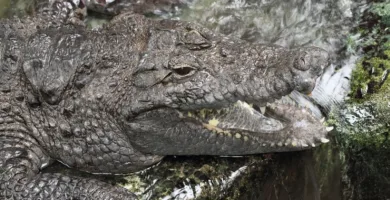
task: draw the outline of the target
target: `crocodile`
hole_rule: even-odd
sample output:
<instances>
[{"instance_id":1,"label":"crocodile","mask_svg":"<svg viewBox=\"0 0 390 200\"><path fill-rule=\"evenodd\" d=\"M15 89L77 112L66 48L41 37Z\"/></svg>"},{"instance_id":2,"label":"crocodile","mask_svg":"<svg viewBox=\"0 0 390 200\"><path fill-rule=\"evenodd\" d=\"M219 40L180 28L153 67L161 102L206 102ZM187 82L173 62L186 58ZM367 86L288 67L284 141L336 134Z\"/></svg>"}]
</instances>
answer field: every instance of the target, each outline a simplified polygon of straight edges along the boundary
<instances>
[{"instance_id":1,"label":"crocodile","mask_svg":"<svg viewBox=\"0 0 390 200\"><path fill-rule=\"evenodd\" d=\"M181 21L149 19L135 13L122 13L102 28L90 30L74 22L77 15L73 3L58 1L33 17L5 19L0 22L0 199L137 199L135 195L126 189L94 179L67 175L59 173L43 173L42 169L57 161L68 167L95 174L124 174L141 170L156 164L166 155L219 155L228 156L290 151L301 151L329 141L327 137L327 128L306 109L295 105L285 99L293 90L309 94L323 70L329 64L328 53L320 48L310 47L290 49L268 44L253 44L213 32L197 24Z\"/></svg>"}]
</instances>

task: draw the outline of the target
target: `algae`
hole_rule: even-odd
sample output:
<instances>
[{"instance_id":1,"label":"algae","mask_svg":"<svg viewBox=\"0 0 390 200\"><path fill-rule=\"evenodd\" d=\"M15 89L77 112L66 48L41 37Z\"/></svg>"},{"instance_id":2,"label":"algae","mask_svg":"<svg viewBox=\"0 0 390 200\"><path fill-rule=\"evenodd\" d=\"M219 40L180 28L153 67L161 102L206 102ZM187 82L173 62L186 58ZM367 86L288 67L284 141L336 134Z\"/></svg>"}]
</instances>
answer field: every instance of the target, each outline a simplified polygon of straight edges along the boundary
<instances>
[{"instance_id":1,"label":"algae","mask_svg":"<svg viewBox=\"0 0 390 200\"><path fill-rule=\"evenodd\" d=\"M356 99L360 99L364 98L368 95L377 93L382 86L386 86L387 75L390 69L390 50L383 51L384 56L380 57L365 57L358 61L356 69L352 72L352 78L351 91L353 92Z\"/></svg>"}]
</instances>

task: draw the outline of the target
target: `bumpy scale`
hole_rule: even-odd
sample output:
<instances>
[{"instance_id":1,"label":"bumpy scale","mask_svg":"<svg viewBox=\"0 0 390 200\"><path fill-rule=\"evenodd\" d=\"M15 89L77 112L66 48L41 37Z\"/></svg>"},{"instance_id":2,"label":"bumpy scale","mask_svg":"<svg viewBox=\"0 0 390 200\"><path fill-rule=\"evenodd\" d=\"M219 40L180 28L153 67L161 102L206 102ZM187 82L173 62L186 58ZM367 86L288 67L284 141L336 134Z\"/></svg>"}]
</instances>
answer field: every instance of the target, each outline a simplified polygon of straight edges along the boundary
<instances>
[{"instance_id":1,"label":"bumpy scale","mask_svg":"<svg viewBox=\"0 0 390 200\"><path fill-rule=\"evenodd\" d=\"M74 5L61 0L43 9L33 18L0 20L0 199L135 199L134 195L124 189L107 184L97 180L39 172L56 160L72 168L92 173L111 174L123 174L143 169L159 161L166 155L242 155L269 152L294 151L306 149L328 141L326 137L327 131L319 119L314 118L306 109L283 103L279 99L295 90L306 93L313 89L317 78L328 64L328 54L319 48L311 47L289 50L278 46L253 44L214 33L193 23L165 20L152 20L136 14L122 14L113 19L109 24L98 30L90 30L70 22L75 22Z\"/></svg>"}]
</instances>

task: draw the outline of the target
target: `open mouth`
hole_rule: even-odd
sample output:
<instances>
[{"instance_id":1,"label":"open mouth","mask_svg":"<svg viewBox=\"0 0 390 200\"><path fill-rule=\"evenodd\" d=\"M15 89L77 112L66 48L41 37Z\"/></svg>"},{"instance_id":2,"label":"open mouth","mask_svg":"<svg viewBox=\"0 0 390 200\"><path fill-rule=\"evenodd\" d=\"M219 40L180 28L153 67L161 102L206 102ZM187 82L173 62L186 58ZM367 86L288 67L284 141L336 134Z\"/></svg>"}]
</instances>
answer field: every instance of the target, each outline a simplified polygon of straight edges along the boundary
<instances>
[{"instance_id":1,"label":"open mouth","mask_svg":"<svg viewBox=\"0 0 390 200\"><path fill-rule=\"evenodd\" d=\"M330 142L326 139L327 133L332 129L323 125L324 121L315 117L309 109L300 107L292 100L287 96L272 103L267 103L266 106L261 107L255 104L249 104L242 101L238 101L234 104L222 109L204 109L188 112L182 116L200 123L204 129L221 136L230 137L247 141L254 141L268 147L272 147L276 146L283 147L297 147L299 148L314 147L318 144Z\"/></svg>"}]
</instances>

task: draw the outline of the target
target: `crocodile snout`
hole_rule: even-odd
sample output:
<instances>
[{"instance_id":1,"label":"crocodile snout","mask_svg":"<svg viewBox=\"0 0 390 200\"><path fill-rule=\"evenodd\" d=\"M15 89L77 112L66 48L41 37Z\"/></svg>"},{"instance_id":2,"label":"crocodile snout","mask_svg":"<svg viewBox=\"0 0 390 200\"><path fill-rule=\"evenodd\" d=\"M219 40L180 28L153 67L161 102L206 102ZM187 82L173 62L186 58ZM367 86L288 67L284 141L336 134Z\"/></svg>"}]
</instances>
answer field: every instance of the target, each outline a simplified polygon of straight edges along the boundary
<instances>
[{"instance_id":1,"label":"crocodile snout","mask_svg":"<svg viewBox=\"0 0 390 200\"><path fill-rule=\"evenodd\" d=\"M294 62L295 76L294 80L295 82L295 89L300 92L307 94L311 93L315 86L317 78L321 76L324 70L329 64L329 56L328 52L320 48L314 47L307 47L305 48L301 48L297 51L297 55Z\"/></svg>"}]
</instances>

